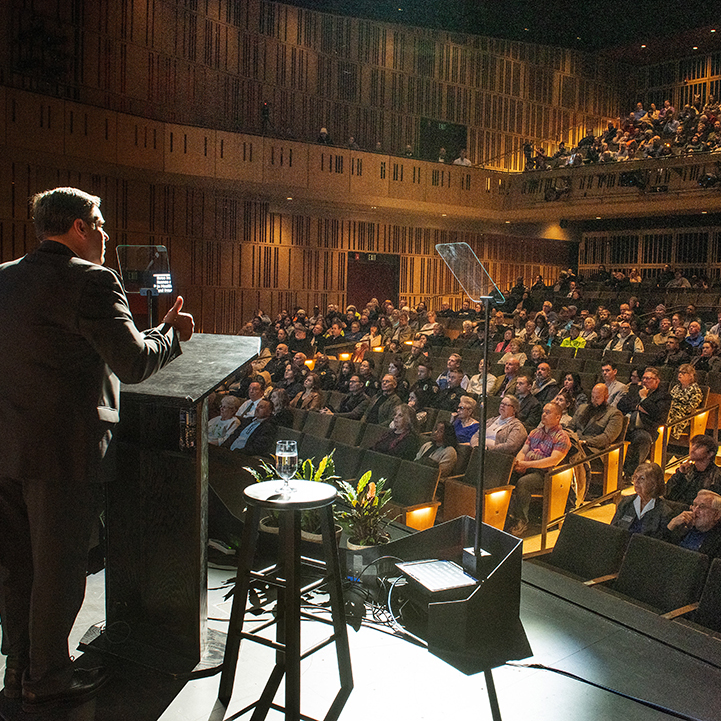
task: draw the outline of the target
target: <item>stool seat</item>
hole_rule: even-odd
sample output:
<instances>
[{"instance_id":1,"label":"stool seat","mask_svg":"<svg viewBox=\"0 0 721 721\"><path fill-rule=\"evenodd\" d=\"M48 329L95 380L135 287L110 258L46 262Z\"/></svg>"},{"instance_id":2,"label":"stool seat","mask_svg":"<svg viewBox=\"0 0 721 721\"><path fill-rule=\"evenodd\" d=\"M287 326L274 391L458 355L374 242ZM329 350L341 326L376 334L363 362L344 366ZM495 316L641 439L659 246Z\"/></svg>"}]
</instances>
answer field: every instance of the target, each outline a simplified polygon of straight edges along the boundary
<instances>
[{"instance_id":1,"label":"stool seat","mask_svg":"<svg viewBox=\"0 0 721 721\"><path fill-rule=\"evenodd\" d=\"M332 505L337 496L336 488L328 483L300 480L291 480L289 493L285 494L282 479L251 484L243 492L247 506L241 543L238 555L238 570L218 696L220 702L227 706L231 698L241 641L253 641L276 650L276 662L260 698L232 717L237 718L252 710L252 721L262 721L270 709L283 711L286 721L309 720L308 716L301 714L301 661L330 643L335 642L340 688L323 721L336 721L353 687L352 673L343 601L342 578L336 541ZM278 562L261 571L253 571L253 564L261 516L264 510L272 510L279 520ZM252 583L274 586L278 591L278 602L272 618L250 631L243 630L249 589ZM325 562L301 556L301 514L312 509L318 509ZM327 588L332 620L314 615L302 609L302 595L321 587ZM333 626L333 633L307 650L301 649L301 618ZM301 566L310 567L323 576L304 586L301 581ZM285 706L274 703L274 697L283 678L285 682ZM259 635L261 631L276 624L276 641Z\"/></svg>"},{"instance_id":2,"label":"stool seat","mask_svg":"<svg viewBox=\"0 0 721 721\"><path fill-rule=\"evenodd\" d=\"M290 485L291 491L288 496L283 496L283 480L273 480L252 484L244 489L244 495L247 503L278 511L310 510L332 504L338 494L332 485L321 482L292 480Z\"/></svg>"}]
</instances>

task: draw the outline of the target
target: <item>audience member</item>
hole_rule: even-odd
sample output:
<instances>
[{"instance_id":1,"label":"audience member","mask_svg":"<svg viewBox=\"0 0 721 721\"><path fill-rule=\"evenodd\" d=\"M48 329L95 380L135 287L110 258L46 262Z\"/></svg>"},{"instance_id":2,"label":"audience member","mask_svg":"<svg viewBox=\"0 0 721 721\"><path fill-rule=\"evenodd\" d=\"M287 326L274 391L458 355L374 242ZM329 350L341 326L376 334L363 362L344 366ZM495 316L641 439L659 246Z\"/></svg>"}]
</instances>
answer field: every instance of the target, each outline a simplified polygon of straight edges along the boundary
<instances>
[{"instance_id":1,"label":"audience member","mask_svg":"<svg viewBox=\"0 0 721 721\"><path fill-rule=\"evenodd\" d=\"M680 464L667 483L665 497L669 501L684 503L690 505L700 490L710 490L721 494L721 470L715 463L716 456L718 451L718 445L711 437L704 434L699 434L690 439L689 459Z\"/></svg>"},{"instance_id":2,"label":"audience member","mask_svg":"<svg viewBox=\"0 0 721 721\"><path fill-rule=\"evenodd\" d=\"M208 443L217 446L222 444L240 424L240 419L235 416L240 406L240 399L232 395L225 395L220 402L220 415L210 419L208 423Z\"/></svg>"},{"instance_id":3,"label":"audience member","mask_svg":"<svg viewBox=\"0 0 721 721\"><path fill-rule=\"evenodd\" d=\"M618 440L623 428L623 414L616 408L609 404L609 394L608 387L603 383L597 383L591 391L591 403L580 404L566 430L575 432L582 447L589 453L595 453L606 448Z\"/></svg>"},{"instance_id":4,"label":"audience member","mask_svg":"<svg viewBox=\"0 0 721 721\"><path fill-rule=\"evenodd\" d=\"M362 419L365 423L372 423L382 425L389 425L395 413L395 408L402 403L400 398L396 392L396 379L391 375L385 374L381 382L381 392L374 396Z\"/></svg>"},{"instance_id":5,"label":"audience member","mask_svg":"<svg viewBox=\"0 0 721 721\"><path fill-rule=\"evenodd\" d=\"M632 331L631 324L626 320L622 320L619 325L619 330L617 335L609 341L605 348L605 351L625 351L630 353L631 355L644 352L644 347L642 341Z\"/></svg>"},{"instance_id":6,"label":"audience member","mask_svg":"<svg viewBox=\"0 0 721 721\"><path fill-rule=\"evenodd\" d=\"M676 368L683 364L688 363L690 359L688 353L681 349L678 338L674 335L670 335L667 340L665 345L665 349L655 356L654 361L655 366L668 366Z\"/></svg>"},{"instance_id":7,"label":"audience member","mask_svg":"<svg viewBox=\"0 0 721 721\"><path fill-rule=\"evenodd\" d=\"M317 375L312 372L308 374L303 382L303 390L299 392L290 402L290 407L306 410L319 410L323 407L324 397L320 385L320 381Z\"/></svg>"},{"instance_id":8,"label":"audience member","mask_svg":"<svg viewBox=\"0 0 721 721\"><path fill-rule=\"evenodd\" d=\"M284 389L280 388L274 388L269 395L269 399L273 407L273 416L276 424L283 427L292 428L294 418L290 408L290 399Z\"/></svg>"},{"instance_id":9,"label":"audience member","mask_svg":"<svg viewBox=\"0 0 721 721\"><path fill-rule=\"evenodd\" d=\"M675 545L702 553L713 559L721 556L721 495L705 489L698 492L688 511L684 511L669 521L664 538Z\"/></svg>"},{"instance_id":10,"label":"audience member","mask_svg":"<svg viewBox=\"0 0 721 721\"><path fill-rule=\"evenodd\" d=\"M670 393L672 399L668 416L668 422L669 426L692 413L700 406L703 396L702 392L696 381L696 372L692 365L685 363L678 368L678 383L671 388ZM684 421L669 428L671 438L679 440L689 427L691 421Z\"/></svg>"},{"instance_id":11,"label":"audience member","mask_svg":"<svg viewBox=\"0 0 721 721\"><path fill-rule=\"evenodd\" d=\"M254 417L258 402L264 397L264 384L260 381L252 381L248 387L248 399L239 406L236 411L236 415L240 421Z\"/></svg>"},{"instance_id":12,"label":"audience member","mask_svg":"<svg viewBox=\"0 0 721 721\"><path fill-rule=\"evenodd\" d=\"M571 448L570 438L560 425L561 409L553 403L547 403L543 408L541 425L530 433L523 446L516 456L512 481L515 487L513 491L506 523L506 527L513 535L522 536L527 530L529 523L528 515L532 493L543 490L545 472L563 461Z\"/></svg>"},{"instance_id":13,"label":"audience member","mask_svg":"<svg viewBox=\"0 0 721 721\"><path fill-rule=\"evenodd\" d=\"M538 401L542 406L551 401L557 395L559 388L557 381L553 378L551 369L547 361L539 364L535 375L535 379L531 391Z\"/></svg>"},{"instance_id":14,"label":"audience member","mask_svg":"<svg viewBox=\"0 0 721 721\"><path fill-rule=\"evenodd\" d=\"M621 397L626 391L626 385L617 380L617 375L618 371L616 362L611 361L605 361L602 366L601 370L603 379L608 391L608 405L616 407Z\"/></svg>"},{"instance_id":15,"label":"audience member","mask_svg":"<svg viewBox=\"0 0 721 721\"><path fill-rule=\"evenodd\" d=\"M645 461L658 434L658 428L666 423L671 403L671 397L667 392L660 389L660 378L657 368L649 367L644 370L642 381L642 387L639 391L638 400L628 391L622 396L617 405L620 411L631 416L625 439L630 442L624 462L624 474L630 479L636 467Z\"/></svg>"},{"instance_id":16,"label":"audience member","mask_svg":"<svg viewBox=\"0 0 721 721\"><path fill-rule=\"evenodd\" d=\"M468 393L470 393L476 396L481 396L482 392L482 388L484 371L484 359L481 358L478 365L478 374L472 375L466 389ZM485 374L486 376L487 395L489 395L497 379L494 375L489 372Z\"/></svg>"},{"instance_id":17,"label":"audience member","mask_svg":"<svg viewBox=\"0 0 721 721\"><path fill-rule=\"evenodd\" d=\"M516 386L516 380L518 376L520 368L520 364L517 358L512 358L504 364L504 375L496 379L495 384L488 394L494 396L510 394L514 394Z\"/></svg>"},{"instance_id":18,"label":"audience member","mask_svg":"<svg viewBox=\"0 0 721 721\"><path fill-rule=\"evenodd\" d=\"M660 466L656 463L644 462L635 469L632 479L635 494L623 497L610 524L628 531L662 539L667 531L667 526L673 514L672 510L661 497L664 491L664 474Z\"/></svg>"},{"instance_id":19,"label":"audience member","mask_svg":"<svg viewBox=\"0 0 721 721\"><path fill-rule=\"evenodd\" d=\"M519 402L519 408L516 415L521 421L528 432L537 427L541 420L542 406L536 398L531 392L532 382L528 375L520 374L517 379L515 387L515 396Z\"/></svg>"},{"instance_id":20,"label":"audience member","mask_svg":"<svg viewBox=\"0 0 721 721\"><path fill-rule=\"evenodd\" d=\"M430 440L421 446L415 458L416 461L426 460L435 462L440 470L440 477L445 478L453 473L457 462L457 441L455 431L452 423L445 421L439 421L435 425L430 435Z\"/></svg>"},{"instance_id":21,"label":"audience member","mask_svg":"<svg viewBox=\"0 0 721 721\"><path fill-rule=\"evenodd\" d=\"M447 386L449 382L450 375L453 371L457 370L461 372L461 385L464 390L467 387L470 379L461 371L461 367L462 357L457 353L453 353L448 357L446 370L437 377L436 382L437 385L440 390L444 390Z\"/></svg>"},{"instance_id":22,"label":"audience member","mask_svg":"<svg viewBox=\"0 0 721 721\"><path fill-rule=\"evenodd\" d=\"M329 414L333 414L337 417L346 418L353 420L361 420L370 404L370 399L364 392L364 387L359 375L354 374L350 377L349 386L349 392L341 401L336 409L331 408L327 406L321 409L321 413Z\"/></svg>"},{"instance_id":23,"label":"audience member","mask_svg":"<svg viewBox=\"0 0 721 721\"><path fill-rule=\"evenodd\" d=\"M414 428L415 416L412 410L405 404L398 404L395 409L390 428L380 437L371 450L383 453L406 460L414 460L421 441Z\"/></svg>"},{"instance_id":24,"label":"audience member","mask_svg":"<svg viewBox=\"0 0 721 721\"><path fill-rule=\"evenodd\" d=\"M459 153L459 157L454 160L453 163L455 165L468 166L472 165L471 161L467 158L467 153L466 149L461 149Z\"/></svg>"},{"instance_id":25,"label":"audience member","mask_svg":"<svg viewBox=\"0 0 721 721\"><path fill-rule=\"evenodd\" d=\"M588 403L588 398L581 384L580 374L573 372L569 372L564 375L562 387L569 395L571 402L571 412L575 412L576 409L582 405Z\"/></svg>"},{"instance_id":26,"label":"audience member","mask_svg":"<svg viewBox=\"0 0 721 721\"><path fill-rule=\"evenodd\" d=\"M501 401L499 407L499 416L488 420L486 426L486 448L514 455L519 451L525 442L528 434L525 427L517 415L520 408L520 404L517 398L511 395L506 395ZM470 440L470 446L479 446L479 434L477 430Z\"/></svg>"},{"instance_id":27,"label":"audience member","mask_svg":"<svg viewBox=\"0 0 721 721\"><path fill-rule=\"evenodd\" d=\"M478 431L479 423L473 416L477 408L477 403L474 399L467 395L462 395L459 399L456 412L452 414L452 422L456 435L459 444L470 444L472 436Z\"/></svg>"},{"instance_id":28,"label":"audience member","mask_svg":"<svg viewBox=\"0 0 721 721\"><path fill-rule=\"evenodd\" d=\"M273 405L269 400L261 399L256 407L254 418L245 420L235 430L223 443L223 447L240 452L249 457L270 457L275 448L277 426L273 414Z\"/></svg>"},{"instance_id":29,"label":"audience member","mask_svg":"<svg viewBox=\"0 0 721 721\"><path fill-rule=\"evenodd\" d=\"M380 384L373 372L375 368L375 363L372 357L364 358L359 367L359 376L363 384L364 392L371 398L375 397L380 390Z\"/></svg>"},{"instance_id":30,"label":"audience member","mask_svg":"<svg viewBox=\"0 0 721 721\"><path fill-rule=\"evenodd\" d=\"M701 354L693 357L690 362L697 371L710 372L717 372L721 371L721 358L718 356L719 344L714 336L708 335L705 339L701 347Z\"/></svg>"}]
</instances>

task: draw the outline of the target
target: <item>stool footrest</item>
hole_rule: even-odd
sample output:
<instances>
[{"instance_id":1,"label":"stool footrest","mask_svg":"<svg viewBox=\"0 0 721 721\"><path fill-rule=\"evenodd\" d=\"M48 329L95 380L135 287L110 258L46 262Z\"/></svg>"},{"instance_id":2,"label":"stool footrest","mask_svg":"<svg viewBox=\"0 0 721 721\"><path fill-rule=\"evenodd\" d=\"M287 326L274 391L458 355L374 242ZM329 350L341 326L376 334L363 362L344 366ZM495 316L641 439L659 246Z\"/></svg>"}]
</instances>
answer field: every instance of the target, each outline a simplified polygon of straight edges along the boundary
<instances>
[{"instance_id":1,"label":"stool footrest","mask_svg":"<svg viewBox=\"0 0 721 721\"><path fill-rule=\"evenodd\" d=\"M241 639L250 640L278 651L285 651L286 645L249 632L241 632L239 635Z\"/></svg>"},{"instance_id":2,"label":"stool footrest","mask_svg":"<svg viewBox=\"0 0 721 721\"><path fill-rule=\"evenodd\" d=\"M288 586L286 580L282 578L280 579L270 578L263 576L258 572L251 572L250 575L252 581L260 582L273 587L285 589ZM330 576L327 575L310 583L300 588L300 593L301 595L320 587L328 583L332 580Z\"/></svg>"}]
</instances>

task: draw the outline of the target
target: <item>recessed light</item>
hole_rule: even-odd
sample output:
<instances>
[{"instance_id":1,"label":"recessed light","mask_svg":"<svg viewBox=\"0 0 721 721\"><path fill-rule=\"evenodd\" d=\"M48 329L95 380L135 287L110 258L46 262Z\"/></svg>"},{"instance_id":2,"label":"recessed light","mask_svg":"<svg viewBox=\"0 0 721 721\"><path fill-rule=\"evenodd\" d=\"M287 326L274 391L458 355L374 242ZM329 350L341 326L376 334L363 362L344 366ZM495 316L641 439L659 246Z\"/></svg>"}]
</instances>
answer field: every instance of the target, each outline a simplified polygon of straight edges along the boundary
<instances>
[{"instance_id":1,"label":"recessed light","mask_svg":"<svg viewBox=\"0 0 721 721\"><path fill-rule=\"evenodd\" d=\"M716 33L716 30L715 29L711 29L710 32L712 33Z\"/></svg>"},{"instance_id":2,"label":"recessed light","mask_svg":"<svg viewBox=\"0 0 721 721\"><path fill-rule=\"evenodd\" d=\"M512 222L510 221L505 221L506 224L510 224Z\"/></svg>"},{"instance_id":3,"label":"recessed light","mask_svg":"<svg viewBox=\"0 0 721 721\"><path fill-rule=\"evenodd\" d=\"M599 220L601 219L601 216L596 216L596 219Z\"/></svg>"},{"instance_id":4,"label":"recessed light","mask_svg":"<svg viewBox=\"0 0 721 721\"><path fill-rule=\"evenodd\" d=\"M642 44L641 47L643 49L645 49L647 46L644 44Z\"/></svg>"},{"instance_id":5,"label":"recessed light","mask_svg":"<svg viewBox=\"0 0 721 721\"><path fill-rule=\"evenodd\" d=\"M707 211L701 211L701 214L706 214L709 212Z\"/></svg>"},{"instance_id":6,"label":"recessed light","mask_svg":"<svg viewBox=\"0 0 721 721\"><path fill-rule=\"evenodd\" d=\"M448 214L444 213L440 215L443 217L447 217L447 215Z\"/></svg>"},{"instance_id":7,"label":"recessed light","mask_svg":"<svg viewBox=\"0 0 721 721\"><path fill-rule=\"evenodd\" d=\"M377 209L377 206L371 206L371 209Z\"/></svg>"},{"instance_id":8,"label":"recessed light","mask_svg":"<svg viewBox=\"0 0 721 721\"><path fill-rule=\"evenodd\" d=\"M292 196L288 196L286 199L289 201L293 200L293 197Z\"/></svg>"},{"instance_id":9,"label":"recessed light","mask_svg":"<svg viewBox=\"0 0 721 721\"><path fill-rule=\"evenodd\" d=\"M698 50L698 46L694 46L693 45L692 50Z\"/></svg>"}]
</instances>

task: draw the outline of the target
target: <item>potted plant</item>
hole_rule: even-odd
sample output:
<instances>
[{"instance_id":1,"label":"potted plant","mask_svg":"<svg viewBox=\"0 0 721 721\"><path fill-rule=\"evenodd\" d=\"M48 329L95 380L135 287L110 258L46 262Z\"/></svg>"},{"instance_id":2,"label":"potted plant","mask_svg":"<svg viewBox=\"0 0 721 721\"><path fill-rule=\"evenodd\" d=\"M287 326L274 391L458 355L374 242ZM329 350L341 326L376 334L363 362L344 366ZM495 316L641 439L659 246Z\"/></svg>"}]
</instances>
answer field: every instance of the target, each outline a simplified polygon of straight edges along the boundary
<instances>
[{"instance_id":1,"label":"potted plant","mask_svg":"<svg viewBox=\"0 0 721 721\"><path fill-rule=\"evenodd\" d=\"M357 482L356 487L344 481L339 482L339 496L346 506L336 510L336 517L349 536L348 547L352 549L362 547L377 545L388 542L390 536L384 531L389 522L385 515L385 508L391 499L391 490L384 488L387 479L381 479L376 482L371 481L371 471L367 471Z\"/></svg>"},{"instance_id":2,"label":"potted plant","mask_svg":"<svg viewBox=\"0 0 721 721\"><path fill-rule=\"evenodd\" d=\"M292 479L329 483L337 486L340 477L335 474L335 468L332 451L329 455L323 457L316 466L313 458L302 461ZM317 508L301 511L301 536L307 540L321 542L320 512ZM261 471L248 467L244 468L259 482L277 479L277 471L265 461L261 461ZM273 511L268 511L268 515L261 521L261 527L272 533L276 533L279 525L277 515ZM340 532L339 526L336 533Z\"/></svg>"}]
</instances>

